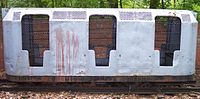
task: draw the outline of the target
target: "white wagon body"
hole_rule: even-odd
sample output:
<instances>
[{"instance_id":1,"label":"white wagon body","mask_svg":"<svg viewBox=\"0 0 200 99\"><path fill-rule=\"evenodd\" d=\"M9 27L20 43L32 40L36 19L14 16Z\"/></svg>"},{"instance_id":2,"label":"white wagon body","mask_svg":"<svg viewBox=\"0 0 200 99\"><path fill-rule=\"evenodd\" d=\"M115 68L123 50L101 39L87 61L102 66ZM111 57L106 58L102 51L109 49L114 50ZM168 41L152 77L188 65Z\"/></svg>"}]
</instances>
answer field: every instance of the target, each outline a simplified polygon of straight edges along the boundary
<instances>
[{"instance_id":1,"label":"white wagon body","mask_svg":"<svg viewBox=\"0 0 200 99\"><path fill-rule=\"evenodd\" d=\"M18 76L163 76L168 75L172 76L191 75L195 73L196 42L197 38L197 28L198 24L193 12L185 10L164 10L142 9L89 9L67 8L11 8L7 13L3 19L3 33L4 45L5 67L7 75ZM95 55L95 51L90 49L89 48L89 20L91 15L114 16L116 19L116 49L109 51L109 61L108 66L96 66ZM49 49L42 53L43 57L42 66L31 66L29 52L23 49L22 18L26 15L47 15L49 18ZM160 66L160 51L155 49L155 20L157 16L177 17L181 22L180 50L176 50L172 53L173 57L172 66Z\"/></svg>"}]
</instances>

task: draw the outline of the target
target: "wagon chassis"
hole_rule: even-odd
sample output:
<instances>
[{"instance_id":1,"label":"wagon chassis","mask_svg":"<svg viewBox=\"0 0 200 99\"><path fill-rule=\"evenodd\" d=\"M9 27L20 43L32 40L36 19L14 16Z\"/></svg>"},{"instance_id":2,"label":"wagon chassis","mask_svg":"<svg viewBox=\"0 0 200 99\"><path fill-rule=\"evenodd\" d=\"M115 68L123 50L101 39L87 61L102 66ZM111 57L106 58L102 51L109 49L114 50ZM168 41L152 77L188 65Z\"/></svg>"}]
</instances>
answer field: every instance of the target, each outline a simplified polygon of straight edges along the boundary
<instances>
[{"instance_id":1,"label":"wagon chassis","mask_svg":"<svg viewBox=\"0 0 200 99\"><path fill-rule=\"evenodd\" d=\"M194 75L190 76L131 76L133 77L127 76L118 76L114 77L110 76L41 76L43 77L37 76L14 76L6 75L6 79L4 79L0 80L0 90L3 91L23 91L50 92L48 91L54 92L65 91L76 92L97 93L109 93L130 94L132 93L137 94L172 94L183 93L196 92L200 92L200 85L196 83L194 79Z\"/></svg>"},{"instance_id":2,"label":"wagon chassis","mask_svg":"<svg viewBox=\"0 0 200 99\"><path fill-rule=\"evenodd\" d=\"M94 83L103 82L165 82L163 83L170 82L191 82L195 81L194 79L194 75L182 76L14 76L8 75L6 76L7 80L15 82L53 82L57 83L62 82L96 82Z\"/></svg>"},{"instance_id":3,"label":"wagon chassis","mask_svg":"<svg viewBox=\"0 0 200 99\"><path fill-rule=\"evenodd\" d=\"M85 83L87 82L83 83L20 83L12 82L5 80L0 80L0 90L3 91L26 91L45 92L50 92L48 91L55 92L64 91L77 92L96 93L111 93L128 94L132 93L137 94L172 94L183 93L196 92L200 92L200 85L195 83L188 82L188 84L184 83L167 83L143 82L137 82L127 83L129 82L124 83L120 82L121 83Z\"/></svg>"}]
</instances>

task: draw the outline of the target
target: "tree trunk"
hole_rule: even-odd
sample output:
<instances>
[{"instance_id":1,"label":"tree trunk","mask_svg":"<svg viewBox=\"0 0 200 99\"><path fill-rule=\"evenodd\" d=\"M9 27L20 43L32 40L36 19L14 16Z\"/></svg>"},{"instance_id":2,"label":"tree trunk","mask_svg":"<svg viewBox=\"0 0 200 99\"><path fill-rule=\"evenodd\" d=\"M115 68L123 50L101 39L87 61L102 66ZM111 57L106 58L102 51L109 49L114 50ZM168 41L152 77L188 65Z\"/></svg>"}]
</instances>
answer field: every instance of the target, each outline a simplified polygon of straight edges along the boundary
<instances>
[{"instance_id":1,"label":"tree trunk","mask_svg":"<svg viewBox=\"0 0 200 99\"><path fill-rule=\"evenodd\" d=\"M1 0L1 8L6 8L7 6L7 0Z\"/></svg>"},{"instance_id":2,"label":"tree trunk","mask_svg":"<svg viewBox=\"0 0 200 99\"><path fill-rule=\"evenodd\" d=\"M118 8L118 0L108 0L109 4L111 8Z\"/></svg>"},{"instance_id":3,"label":"tree trunk","mask_svg":"<svg viewBox=\"0 0 200 99\"><path fill-rule=\"evenodd\" d=\"M100 6L99 4L100 8L104 8L104 1L102 0L98 1L100 2Z\"/></svg>"},{"instance_id":4,"label":"tree trunk","mask_svg":"<svg viewBox=\"0 0 200 99\"><path fill-rule=\"evenodd\" d=\"M45 5L43 5L41 0L37 0L37 2L34 0L33 1L32 3L35 3L35 7L43 7Z\"/></svg>"},{"instance_id":5,"label":"tree trunk","mask_svg":"<svg viewBox=\"0 0 200 99\"><path fill-rule=\"evenodd\" d=\"M120 8L123 8L122 4L122 0L120 0Z\"/></svg>"},{"instance_id":6,"label":"tree trunk","mask_svg":"<svg viewBox=\"0 0 200 99\"><path fill-rule=\"evenodd\" d=\"M162 9L165 9L164 0L162 0Z\"/></svg>"},{"instance_id":7,"label":"tree trunk","mask_svg":"<svg viewBox=\"0 0 200 99\"><path fill-rule=\"evenodd\" d=\"M54 8L55 4L54 0L52 0L52 8Z\"/></svg>"},{"instance_id":8,"label":"tree trunk","mask_svg":"<svg viewBox=\"0 0 200 99\"><path fill-rule=\"evenodd\" d=\"M174 8L176 8L176 0L174 0Z\"/></svg>"},{"instance_id":9,"label":"tree trunk","mask_svg":"<svg viewBox=\"0 0 200 99\"><path fill-rule=\"evenodd\" d=\"M150 7L149 8L153 9L157 9L159 6L160 0L150 0Z\"/></svg>"}]
</instances>

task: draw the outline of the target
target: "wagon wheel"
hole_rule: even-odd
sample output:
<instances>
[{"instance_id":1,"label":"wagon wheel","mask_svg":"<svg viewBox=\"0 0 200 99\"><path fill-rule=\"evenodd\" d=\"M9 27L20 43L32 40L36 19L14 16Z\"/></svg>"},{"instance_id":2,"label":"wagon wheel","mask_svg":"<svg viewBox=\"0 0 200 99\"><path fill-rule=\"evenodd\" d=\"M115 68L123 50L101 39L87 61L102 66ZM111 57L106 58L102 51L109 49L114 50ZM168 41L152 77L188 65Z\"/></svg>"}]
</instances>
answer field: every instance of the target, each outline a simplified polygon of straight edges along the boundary
<instances>
[{"instance_id":1,"label":"wagon wheel","mask_svg":"<svg viewBox=\"0 0 200 99\"><path fill-rule=\"evenodd\" d=\"M139 86L139 88L149 88L153 86L153 84L151 83L141 83Z\"/></svg>"}]
</instances>

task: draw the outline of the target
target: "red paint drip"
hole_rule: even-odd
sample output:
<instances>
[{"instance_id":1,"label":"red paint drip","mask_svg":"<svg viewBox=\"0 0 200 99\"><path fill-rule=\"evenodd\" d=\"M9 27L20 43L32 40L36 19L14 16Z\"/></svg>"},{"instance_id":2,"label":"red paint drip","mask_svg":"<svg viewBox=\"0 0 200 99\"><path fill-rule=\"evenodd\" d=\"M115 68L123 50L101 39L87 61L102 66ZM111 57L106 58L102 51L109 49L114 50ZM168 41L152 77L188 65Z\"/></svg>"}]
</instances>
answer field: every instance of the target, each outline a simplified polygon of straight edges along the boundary
<instances>
[{"instance_id":1,"label":"red paint drip","mask_svg":"<svg viewBox=\"0 0 200 99\"><path fill-rule=\"evenodd\" d=\"M61 68L61 72L62 70L61 74L64 74L64 48L63 44L61 44L62 48L62 60L61 65L62 63Z\"/></svg>"},{"instance_id":2,"label":"red paint drip","mask_svg":"<svg viewBox=\"0 0 200 99\"><path fill-rule=\"evenodd\" d=\"M68 62L68 66L69 74L71 74L71 70L69 69L71 69L70 60L70 32L68 30L67 35L67 48L68 54L67 52L68 60L67 58Z\"/></svg>"},{"instance_id":3,"label":"red paint drip","mask_svg":"<svg viewBox=\"0 0 200 99\"><path fill-rule=\"evenodd\" d=\"M76 47L75 54L75 59L77 57L79 46L79 40L77 35L76 34L75 43L75 49Z\"/></svg>"},{"instance_id":4,"label":"red paint drip","mask_svg":"<svg viewBox=\"0 0 200 99\"><path fill-rule=\"evenodd\" d=\"M63 32L62 28L57 28L56 31L56 73L58 76L62 76L64 73L64 48L63 43L62 30Z\"/></svg>"},{"instance_id":5,"label":"red paint drip","mask_svg":"<svg viewBox=\"0 0 200 99\"><path fill-rule=\"evenodd\" d=\"M78 36L77 35L76 36L74 32L73 35L72 42L74 46L73 47L73 63L76 63L76 60L79 46Z\"/></svg>"}]
</instances>

